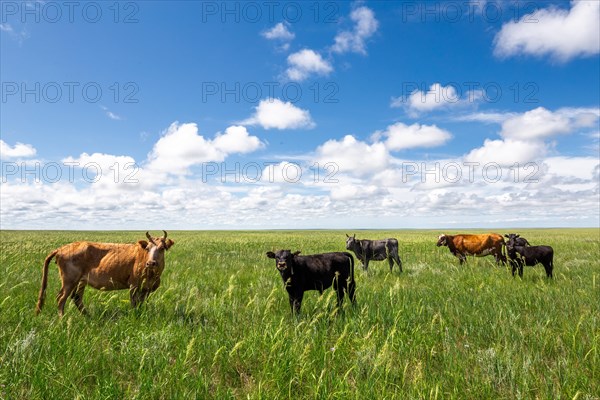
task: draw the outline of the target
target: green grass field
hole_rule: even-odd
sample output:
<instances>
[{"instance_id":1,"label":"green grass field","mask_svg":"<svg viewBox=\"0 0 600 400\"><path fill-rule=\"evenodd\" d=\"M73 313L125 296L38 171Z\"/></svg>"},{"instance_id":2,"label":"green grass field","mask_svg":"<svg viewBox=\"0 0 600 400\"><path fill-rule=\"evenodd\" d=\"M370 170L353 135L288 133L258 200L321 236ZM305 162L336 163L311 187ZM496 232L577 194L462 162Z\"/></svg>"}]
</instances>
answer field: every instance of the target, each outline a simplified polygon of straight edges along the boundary
<instances>
[{"instance_id":1,"label":"green grass field","mask_svg":"<svg viewBox=\"0 0 600 400\"><path fill-rule=\"evenodd\" d=\"M286 293L273 261L266 258L265 251L283 248L301 251L305 254L344 250L345 231L215 232L168 232L176 244L168 253L161 286L139 310L130 309L128 291L102 292L87 288L84 300L91 316L83 317L69 300L64 318L59 320L54 299L60 285L56 264L51 264L46 305L40 317L34 315L44 256L59 246L77 240L133 242L144 238L144 232L0 232L0 399L51 399L96 398L100 399L251 398L306 398L401 399L424 398L488 399L599 399L600 395L600 244L598 229L517 230L533 244L546 244L555 247L554 280L547 280L542 266L526 267L523 280L512 277L508 268L495 266L493 256L471 260L462 267L446 248L435 247L438 231L360 231L357 238L397 237L405 271L389 273L387 262L372 262L368 274L356 265L357 305L354 309L346 300L341 314L336 314L334 291L306 293L300 318L291 317Z\"/></svg>"}]
</instances>

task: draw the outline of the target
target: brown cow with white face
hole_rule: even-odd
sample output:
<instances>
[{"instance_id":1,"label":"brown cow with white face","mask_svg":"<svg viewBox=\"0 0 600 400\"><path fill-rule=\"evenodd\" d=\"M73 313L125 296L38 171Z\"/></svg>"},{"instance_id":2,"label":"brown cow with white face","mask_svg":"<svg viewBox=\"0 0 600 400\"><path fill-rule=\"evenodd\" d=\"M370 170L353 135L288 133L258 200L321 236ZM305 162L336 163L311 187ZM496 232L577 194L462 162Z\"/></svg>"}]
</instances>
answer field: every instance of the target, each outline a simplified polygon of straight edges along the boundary
<instances>
[{"instance_id":1,"label":"brown cow with white face","mask_svg":"<svg viewBox=\"0 0 600 400\"><path fill-rule=\"evenodd\" d=\"M80 312L86 313L82 300L85 287L88 285L100 290L112 290L129 289L131 305L135 307L142 303L160 284L160 277L164 269L164 254L174 243L171 239L167 239L167 232L163 231L163 238L153 238L146 231L147 241L141 240L134 244L98 243L85 241L71 243L63 246L49 254L45 260L43 268L43 273L36 313L40 312L43 306L47 284L48 268L52 258L56 257L55 261L58 265L61 278L62 286L57 296L59 314L62 318L64 311L64 306L69 296L73 299Z\"/></svg>"},{"instance_id":2,"label":"brown cow with white face","mask_svg":"<svg viewBox=\"0 0 600 400\"><path fill-rule=\"evenodd\" d=\"M481 257L481 256L494 255L497 263L501 262L506 263L506 258L502 253L503 246L505 242L501 235L494 233L488 234L475 234L447 235L443 234L438 237L437 247L447 246L453 255L459 259L461 265L469 255Z\"/></svg>"}]
</instances>

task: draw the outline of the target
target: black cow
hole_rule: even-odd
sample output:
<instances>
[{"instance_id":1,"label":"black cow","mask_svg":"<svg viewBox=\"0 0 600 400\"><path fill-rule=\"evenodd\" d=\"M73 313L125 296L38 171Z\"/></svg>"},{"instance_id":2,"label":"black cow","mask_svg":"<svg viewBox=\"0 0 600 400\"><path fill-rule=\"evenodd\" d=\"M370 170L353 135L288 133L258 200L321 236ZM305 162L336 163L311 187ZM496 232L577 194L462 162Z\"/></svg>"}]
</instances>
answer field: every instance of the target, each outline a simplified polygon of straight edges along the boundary
<instances>
[{"instance_id":1,"label":"black cow","mask_svg":"<svg viewBox=\"0 0 600 400\"><path fill-rule=\"evenodd\" d=\"M531 245L524 237L520 237L520 235L518 234L505 234L504 236L510 240L512 238L516 239L515 240L515 245L520 246L531 246Z\"/></svg>"},{"instance_id":2,"label":"black cow","mask_svg":"<svg viewBox=\"0 0 600 400\"><path fill-rule=\"evenodd\" d=\"M391 272L395 261L399 268L400 272L402 272L402 262L398 254L398 242L396 238L391 238L380 240L376 240L356 239L356 235L350 236L346 234L347 238L346 243L346 249L353 251L357 257L362 263L364 270L368 271L369 260L380 261L387 259L389 263L390 271Z\"/></svg>"},{"instance_id":3,"label":"black cow","mask_svg":"<svg viewBox=\"0 0 600 400\"><path fill-rule=\"evenodd\" d=\"M266 253L267 257L275 259L277 268L288 292L290 305L293 314L299 314L304 292L310 290L317 290L322 294L325 289L333 286L337 293L338 307L342 304L345 290L353 304L355 302L354 259L350 253L340 252L300 256L300 251L292 252L288 250L280 250L275 253L271 252Z\"/></svg>"},{"instance_id":4,"label":"black cow","mask_svg":"<svg viewBox=\"0 0 600 400\"><path fill-rule=\"evenodd\" d=\"M512 271L512 275L515 276L515 271L518 267L519 276L523 277L523 264L530 266L534 266L540 262L544 267L548 278L553 278L553 248L549 246L525 246L519 244L519 234L510 234L507 246L508 255L511 261Z\"/></svg>"}]
</instances>

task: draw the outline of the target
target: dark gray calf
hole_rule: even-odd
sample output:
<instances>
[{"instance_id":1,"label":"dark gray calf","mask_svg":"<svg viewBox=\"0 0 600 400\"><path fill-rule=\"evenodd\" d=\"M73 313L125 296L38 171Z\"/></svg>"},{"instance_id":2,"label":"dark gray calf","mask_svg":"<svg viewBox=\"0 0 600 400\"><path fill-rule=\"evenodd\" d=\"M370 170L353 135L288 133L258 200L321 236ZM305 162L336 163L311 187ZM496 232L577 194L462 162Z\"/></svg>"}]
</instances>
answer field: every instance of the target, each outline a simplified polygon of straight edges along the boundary
<instances>
[{"instance_id":1,"label":"dark gray calf","mask_svg":"<svg viewBox=\"0 0 600 400\"><path fill-rule=\"evenodd\" d=\"M529 242L524 237L520 237L520 235L518 234L514 234L510 233L512 234L505 234L504 236L509 239L509 242L513 237L515 240L515 245L522 246L531 246Z\"/></svg>"},{"instance_id":2,"label":"dark gray calf","mask_svg":"<svg viewBox=\"0 0 600 400\"><path fill-rule=\"evenodd\" d=\"M289 250L280 250L275 253L271 252L266 253L267 257L275 259L277 268L288 292L292 313L297 314L300 310L304 292L310 290L317 290L322 294L324 290L332 286L337 293L338 307L342 304L345 290L353 304L355 300L354 260L351 254L344 252L329 253L303 256L299 256L300 251L293 253Z\"/></svg>"},{"instance_id":3,"label":"dark gray calf","mask_svg":"<svg viewBox=\"0 0 600 400\"><path fill-rule=\"evenodd\" d=\"M395 261L398 266L401 273L402 271L402 263L398 253L398 242L396 238L391 238L380 240L376 240L356 239L355 235L349 237L346 233L347 238L346 243L346 249L353 251L358 259L362 262L364 268L367 272L369 261L381 261L387 259L389 263L390 271L391 273Z\"/></svg>"},{"instance_id":4,"label":"dark gray calf","mask_svg":"<svg viewBox=\"0 0 600 400\"><path fill-rule=\"evenodd\" d=\"M553 248L549 246L524 246L518 244L519 235L512 234L507 244L507 251L511 263L513 277L515 274L515 270L518 269L519 275L521 278L523 275L523 265L534 266L540 262L544 267L548 278L553 278Z\"/></svg>"}]
</instances>

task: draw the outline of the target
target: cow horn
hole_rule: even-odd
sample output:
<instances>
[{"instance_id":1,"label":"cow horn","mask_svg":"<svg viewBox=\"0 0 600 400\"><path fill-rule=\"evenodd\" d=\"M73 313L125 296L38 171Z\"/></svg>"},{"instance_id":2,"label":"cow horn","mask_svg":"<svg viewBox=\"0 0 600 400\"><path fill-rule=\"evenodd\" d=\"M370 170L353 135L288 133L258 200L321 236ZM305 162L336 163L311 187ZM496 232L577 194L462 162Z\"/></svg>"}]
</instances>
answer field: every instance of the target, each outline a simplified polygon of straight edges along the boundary
<instances>
[{"instance_id":1,"label":"cow horn","mask_svg":"<svg viewBox=\"0 0 600 400\"><path fill-rule=\"evenodd\" d=\"M151 243L155 245L156 245L156 244L150 235L148 231L146 232L146 236Z\"/></svg>"},{"instance_id":2,"label":"cow horn","mask_svg":"<svg viewBox=\"0 0 600 400\"><path fill-rule=\"evenodd\" d=\"M166 240L167 236L167 233L164 229L163 231L164 235L162 239L163 241Z\"/></svg>"}]
</instances>

